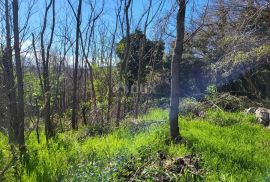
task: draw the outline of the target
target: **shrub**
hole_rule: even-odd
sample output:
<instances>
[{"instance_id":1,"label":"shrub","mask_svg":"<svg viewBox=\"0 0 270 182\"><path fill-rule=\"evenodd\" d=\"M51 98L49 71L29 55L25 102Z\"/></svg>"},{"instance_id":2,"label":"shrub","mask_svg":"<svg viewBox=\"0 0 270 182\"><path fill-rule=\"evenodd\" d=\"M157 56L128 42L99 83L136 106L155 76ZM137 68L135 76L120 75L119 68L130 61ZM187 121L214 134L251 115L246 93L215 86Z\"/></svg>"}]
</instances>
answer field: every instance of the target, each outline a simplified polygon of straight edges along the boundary
<instances>
[{"instance_id":1,"label":"shrub","mask_svg":"<svg viewBox=\"0 0 270 182\"><path fill-rule=\"evenodd\" d=\"M185 98L181 100L180 103L179 109L181 114L185 115L187 114L198 115L199 113L200 112L205 110L205 105L201 102L200 102L193 98Z\"/></svg>"},{"instance_id":2,"label":"shrub","mask_svg":"<svg viewBox=\"0 0 270 182\"><path fill-rule=\"evenodd\" d=\"M208 111L206 114L206 115L205 119L209 122L219 126L231 126L240 123L246 122L251 123L255 123L256 119L255 116L246 114L242 112L236 113L227 112L219 110L208 110Z\"/></svg>"}]
</instances>

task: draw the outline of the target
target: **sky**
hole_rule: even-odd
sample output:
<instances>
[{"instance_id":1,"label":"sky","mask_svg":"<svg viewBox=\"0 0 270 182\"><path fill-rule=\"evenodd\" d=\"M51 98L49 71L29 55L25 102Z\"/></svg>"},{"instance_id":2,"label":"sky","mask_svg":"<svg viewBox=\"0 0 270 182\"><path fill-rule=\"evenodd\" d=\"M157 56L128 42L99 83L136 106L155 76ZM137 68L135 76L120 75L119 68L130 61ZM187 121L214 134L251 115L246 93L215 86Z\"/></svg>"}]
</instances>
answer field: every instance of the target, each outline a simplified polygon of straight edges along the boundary
<instances>
[{"instance_id":1,"label":"sky","mask_svg":"<svg viewBox=\"0 0 270 182\"><path fill-rule=\"evenodd\" d=\"M25 23L29 7L32 6L31 12L32 12L28 25L30 26L27 30L29 33L23 41L23 45L22 49L26 49L31 46L31 33L38 35L41 30L45 9L45 4L46 0L20 0L19 11L19 15L20 25L22 28ZM74 16L72 11L68 3L68 0L56 0L56 24L60 25L61 24L66 23L71 26L73 31L72 36L75 36L75 25ZM101 19L98 26L102 29L110 30L112 33L115 23L116 17L115 13L117 5L118 0L104 0L104 8ZM192 18L197 18L203 11L204 13L204 8L208 2L214 0L188 0L186 15L186 22L187 28L190 23ZM156 16L154 20L147 33L148 38L152 39L156 39L155 34L159 27L156 25L161 17L165 16L168 11L174 6L177 0L165 0L162 5L162 9L159 9L158 16ZM138 21L142 14L148 6L149 0L133 0L132 9L132 14L131 31L134 31L137 27ZM87 0L83 0L82 13L82 20L81 29L84 29L91 11L89 4L90 1L94 4L96 4L96 12L99 12L102 6L102 0ZM175 21L175 14L171 19L168 25L171 34L175 34L175 27L176 19ZM156 12L159 4L161 0L153 0L153 4L150 17ZM56 46L58 40L57 36L60 35L62 30L56 25L54 45ZM78 4L78 0L70 0L73 5L76 11ZM48 17L48 31L50 28L51 14ZM165 41L170 42L174 37L167 37ZM122 36L118 35L117 41L119 41Z\"/></svg>"},{"instance_id":2,"label":"sky","mask_svg":"<svg viewBox=\"0 0 270 182\"><path fill-rule=\"evenodd\" d=\"M24 24L29 4L29 2L35 2L32 11L32 15L29 24L33 32L40 27L42 23L42 19L44 15L45 8L45 4L46 0L20 0L20 7L19 11L21 24ZM103 21L109 24L114 24L115 19L115 11L117 4L117 0L104 0ZM189 18L203 11L205 5L207 4L208 0L192 0L188 0L187 11L187 21L189 21ZM64 20L66 15L72 16L72 12L66 0L56 0L56 21L59 22ZM133 28L135 27L137 22L143 11L147 8L148 4L148 0L133 0L132 13L134 21L132 23ZM102 0L87 0L83 0L82 15L82 20L85 21L91 12L89 4L89 1L91 1L97 5L97 11L101 8ZM174 5L176 0L165 0L162 10L159 12L165 14ZM155 12L160 1L161 0L153 0L152 14ZM70 0L73 5L75 9L77 8L78 0Z\"/></svg>"}]
</instances>

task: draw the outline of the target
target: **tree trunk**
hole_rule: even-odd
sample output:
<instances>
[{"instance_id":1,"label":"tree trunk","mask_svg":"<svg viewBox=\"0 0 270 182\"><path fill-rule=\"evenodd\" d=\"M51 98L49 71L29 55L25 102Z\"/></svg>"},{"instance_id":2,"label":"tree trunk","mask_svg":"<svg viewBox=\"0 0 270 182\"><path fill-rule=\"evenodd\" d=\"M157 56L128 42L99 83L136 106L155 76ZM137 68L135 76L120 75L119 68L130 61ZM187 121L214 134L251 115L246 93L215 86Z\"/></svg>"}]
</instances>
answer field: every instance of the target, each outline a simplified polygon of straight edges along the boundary
<instances>
[{"instance_id":1,"label":"tree trunk","mask_svg":"<svg viewBox=\"0 0 270 182\"><path fill-rule=\"evenodd\" d=\"M77 94L78 78L78 72L79 54L79 40L80 30L81 12L82 0L79 0L79 3L77 11L76 19L77 23L76 28L76 40L75 57L75 65L73 73L73 89L72 94L73 98L72 107L72 122L71 120L72 127L73 129L77 129L78 125L78 104Z\"/></svg>"},{"instance_id":2,"label":"tree trunk","mask_svg":"<svg viewBox=\"0 0 270 182\"><path fill-rule=\"evenodd\" d=\"M35 37L33 33L32 34L32 44L34 52L36 65L37 69L38 76L39 78L39 82L41 90L42 95L44 96L44 91L42 78L40 68L38 57L36 49L35 41Z\"/></svg>"},{"instance_id":3,"label":"tree trunk","mask_svg":"<svg viewBox=\"0 0 270 182\"><path fill-rule=\"evenodd\" d=\"M17 0L13 0L13 4L12 2L13 8L13 23L14 43L15 56L16 68L17 81L18 89L18 110L17 112L18 116L17 120L18 124L18 142L20 146L21 150L23 150L24 146L24 115L25 117L24 108L24 93L23 76L22 65L20 55L20 47L19 32L18 13L18 2Z\"/></svg>"},{"instance_id":4,"label":"tree trunk","mask_svg":"<svg viewBox=\"0 0 270 182\"><path fill-rule=\"evenodd\" d=\"M46 6L44 21L42 30L41 35L41 52L43 68L43 81L44 87L43 85L44 93L44 108L45 118L44 116L45 122L45 131L46 139L47 143L50 137L54 136L54 130L53 125L51 119L51 94L49 74L49 67L50 49L52 44L54 32L55 24L55 0L51 0L48 6ZM52 14L52 19L53 19L51 31L50 38L47 48L47 50L45 50L44 41L45 32L47 24L47 18L48 12L51 6L52 6L53 16Z\"/></svg>"},{"instance_id":5,"label":"tree trunk","mask_svg":"<svg viewBox=\"0 0 270 182\"><path fill-rule=\"evenodd\" d=\"M141 95L141 74L142 66L142 62L144 58L144 53L146 40L145 33L142 41L141 39L141 43L140 47L141 47L139 58L138 74L137 83L137 93L135 109L135 117L138 118L139 110L140 101ZM146 30L143 32L146 33Z\"/></svg>"},{"instance_id":6,"label":"tree trunk","mask_svg":"<svg viewBox=\"0 0 270 182\"><path fill-rule=\"evenodd\" d=\"M124 13L126 24L126 37L125 52L123 63L121 64L120 73L120 84L123 84L123 79L124 81L125 79L125 84L124 87L127 85L127 68L128 62L130 55L130 30L129 9L131 5L131 0L125 0L125 6ZM118 127L120 122L121 116L121 109L122 101L121 103L122 97L122 92L119 88L118 93L117 110L116 126ZM123 74L124 76L124 80L123 78Z\"/></svg>"},{"instance_id":7,"label":"tree trunk","mask_svg":"<svg viewBox=\"0 0 270 182\"><path fill-rule=\"evenodd\" d=\"M107 116L107 122L109 122L111 118L111 113L112 101L113 103L112 98L113 97L112 94L113 94L112 87L112 67L113 55L113 51L115 47L115 43L116 35L118 28L118 22L121 9L122 5L123 4L121 4L116 15L116 20L115 27L112 39L111 50L110 48L109 65L109 72L108 89L108 99Z\"/></svg>"},{"instance_id":8,"label":"tree trunk","mask_svg":"<svg viewBox=\"0 0 270 182\"><path fill-rule=\"evenodd\" d=\"M149 18L150 12L152 5L152 0L150 0L149 6L147 10L147 14L144 26L143 37L140 43L140 47L139 62L138 70L137 85L137 93L135 109L135 117L138 118L139 111L139 107L141 98L141 79L142 63L144 60L144 56L146 40L146 36L147 28L149 24Z\"/></svg>"},{"instance_id":9,"label":"tree trunk","mask_svg":"<svg viewBox=\"0 0 270 182\"><path fill-rule=\"evenodd\" d=\"M17 111L17 106L16 91L14 78L13 71L12 57L11 38L10 30L9 13L9 9L8 0L5 0L5 13L6 33L6 47L4 53L3 59L3 63L5 79L5 83L7 90L8 99L9 103L8 102L9 120L10 120L9 125L10 123L9 130L9 138L10 142L17 143L18 129L18 125L17 120L18 122Z\"/></svg>"},{"instance_id":10,"label":"tree trunk","mask_svg":"<svg viewBox=\"0 0 270 182\"><path fill-rule=\"evenodd\" d=\"M98 109L97 104L96 93L95 89L94 80L93 68L89 61L87 61L89 68L90 83L91 85L91 98L93 102L94 108L95 118L99 117L98 116Z\"/></svg>"},{"instance_id":11,"label":"tree trunk","mask_svg":"<svg viewBox=\"0 0 270 182\"><path fill-rule=\"evenodd\" d=\"M177 141L181 139L180 136L178 122L179 109L180 81L179 76L180 78L180 63L182 59L183 50L184 36L185 29L184 25L186 4L185 0L178 0L179 8L177 15L177 34L174 52L173 59L171 65L171 90L170 111L169 115L170 127L170 132L172 140Z\"/></svg>"}]
</instances>

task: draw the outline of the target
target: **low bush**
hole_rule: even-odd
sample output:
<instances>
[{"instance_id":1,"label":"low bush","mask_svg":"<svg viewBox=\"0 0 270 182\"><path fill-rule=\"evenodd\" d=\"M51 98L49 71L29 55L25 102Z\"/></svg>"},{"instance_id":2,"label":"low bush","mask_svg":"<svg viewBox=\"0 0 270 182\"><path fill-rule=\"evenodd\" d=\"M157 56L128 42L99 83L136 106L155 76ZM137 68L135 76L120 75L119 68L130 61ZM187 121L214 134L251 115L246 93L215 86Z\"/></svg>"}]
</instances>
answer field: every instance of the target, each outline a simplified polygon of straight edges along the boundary
<instances>
[{"instance_id":1,"label":"low bush","mask_svg":"<svg viewBox=\"0 0 270 182\"><path fill-rule=\"evenodd\" d=\"M198 115L200 112L205 110L206 108L206 104L205 106L203 102L200 102L193 98L184 98L180 100L179 110L181 114L185 115L189 114L194 115Z\"/></svg>"},{"instance_id":2,"label":"low bush","mask_svg":"<svg viewBox=\"0 0 270 182\"><path fill-rule=\"evenodd\" d=\"M255 123L256 119L255 116L242 112L236 113L227 112L220 110L216 109L218 110L208 110L206 113L206 117L207 121L216 125L223 126L230 126L236 124L242 123L244 121L251 123Z\"/></svg>"}]
</instances>

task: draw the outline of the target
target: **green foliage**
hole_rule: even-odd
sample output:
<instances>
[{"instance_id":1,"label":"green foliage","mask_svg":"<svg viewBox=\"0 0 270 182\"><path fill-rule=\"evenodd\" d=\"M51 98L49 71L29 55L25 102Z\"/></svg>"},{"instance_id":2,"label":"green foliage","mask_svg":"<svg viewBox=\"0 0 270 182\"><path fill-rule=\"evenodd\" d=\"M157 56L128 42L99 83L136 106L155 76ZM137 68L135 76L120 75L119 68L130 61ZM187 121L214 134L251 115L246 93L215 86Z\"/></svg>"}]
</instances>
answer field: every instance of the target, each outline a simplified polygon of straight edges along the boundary
<instances>
[{"instance_id":1,"label":"green foliage","mask_svg":"<svg viewBox=\"0 0 270 182\"><path fill-rule=\"evenodd\" d=\"M252 100L245 96L240 96L238 97L233 95L229 93L219 93L215 91L213 93L209 93L205 98L203 103L201 103L204 107L204 109L215 108L222 110L233 112L237 112L242 111L247 108L252 107L258 107L262 106L261 104L253 100Z\"/></svg>"},{"instance_id":2,"label":"green foliage","mask_svg":"<svg viewBox=\"0 0 270 182\"><path fill-rule=\"evenodd\" d=\"M252 123L256 121L255 117L251 116L253 115L248 115L244 113L231 113L218 110L217 111L209 110L206 114L207 121L210 123L212 123L219 126L231 126L240 123L242 119L243 120L247 122Z\"/></svg>"},{"instance_id":3,"label":"green foliage","mask_svg":"<svg viewBox=\"0 0 270 182\"><path fill-rule=\"evenodd\" d=\"M253 6L245 5L240 1L231 1L235 3L233 7L229 5L231 3L222 3L212 2L216 5L210 19L205 20L212 26L205 26L203 31L199 31L193 38L190 48L192 51L187 50L186 48L185 53L190 53L192 59L187 59L183 64L187 65L190 60L198 59L202 63L206 63L201 65L196 65L194 61L189 68L186 73L183 66L181 71L184 75L181 80L188 79L183 83L182 89L189 81L193 87L202 88L202 93L209 84L215 84L219 87L219 91L232 92L237 95L252 94L263 99L269 98L269 88L265 85L268 85L269 71L269 62L267 61L270 54L269 41L269 34L270 36L269 25L270 11L269 7L262 4L257 3ZM195 95L193 89L188 90L186 95L191 96ZM234 15L234 7L238 8L238 15ZM252 77L251 83L246 81L245 77ZM234 81L242 81L242 84L235 83ZM192 67L196 67L195 71L191 70ZM262 95L257 95L259 90ZM197 80L197 82L190 82L193 80ZM195 76L191 74L195 72ZM197 74L201 72L204 74Z\"/></svg>"},{"instance_id":4,"label":"green foliage","mask_svg":"<svg viewBox=\"0 0 270 182\"><path fill-rule=\"evenodd\" d=\"M7 164L11 161L11 157L10 157L11 155L9 151L8 139L7 138L4 134L0 132L0 171L5 168ZM1 175L0 177L0 182L1 180Z\"/></svg>"},{"instance_id":5,"label":"green foliage","mask_svg":"<svg viewBox=\"0 0 270 182\"><path fill-rule=\"evenodd\" d=\"M248 58L249 58L249 54L242 51L241 51L237 52L237 53L233 55L233 59L235 63L239 62L244 61Z\"/></svg>"},{"instance_id":6,"label":"green foliage","mask_svg":"<svg viewBox=\"0 0 270 182\"><path fill-rule=\"evenodd\" d=\"M132 134L124 126L120 129L105 136L97 136L90 138L85 138L85 133L89 132L87 127L81 129L77 132L71 131L59 134L47 145L43 132L40 139L41 141L40 145L37 142L35 133L30 133L27 143L27 152L25 156L24 169L25 171L22 177L22 181L72 181L76 180L83 181L100 181L101 179L105 180L111 178L113 171L118 166L116 162L117 160L129 158L132 155L138 155L141 151L150 152L156 152L160 147L163 141L168 137L168 133L165 131L169 128L160 126L153 126L149 132ZM1 135L1 150L0 161L4 161L1 165L0 171L7 162L8 149L2 149L2 145L7 145L7 138ZM118 161L121 162L121 166L123 161Z\"/></svg>"},{"instance_id":7,"label":"green foliage","mask_svg":"<svg viewBox=\"0 0 270 182\"><path fill-rule=\"evenodd\" d=\"M218 111L208 111L204 118L191 119L190 117L180 117L180 124L181 134L185 141L181 144L171 144L168 140L168 124L159 121L168 120L168 112L165 110L152 110L147 114L139 118L138 122L143 121L151 123L156 120L156 124L150 124L147 130L141 130L136 133L132 133L125 123L118 129L107 135L101 136L87 137L88 127L81 128L77 131L70 131L59 134L47 145L45 141L45 137L43 133L41 135L41 144L37 143L35 133L29 133L29 137L27 141L27 150L22 168L24 172L20 174L22 181L115 181L123 181L124 177L129 176L135 177L134 180L147 179L151 181L157 176L166 175L171 179L176 180L193 181L194 176L186 174L182 177L169 173L156 162L156 155L159 150L172 157L180 157L189 154L199 155L201 159L200 166L204 168L203 181L265 181L269 180L270 154L270 146L269 142L270 138L270 134L268 130L255 123L254 116L241 113L230 113ZM0 133L0 172L6 165L10 154L7 137ZM14 169L10 168L5 175L6 181L14 181ZM134 175L137 170L145 171L139 175Z\"/></svg>"},{"instance_id":8,"label":"green foliage","mask_svg":"<svg viewBox=\"0 0 270 182\"><path fill-rule=\"evenodd\" d=\"M180 125L182 129L182 134L187 142L190 149L191 150L196 153L200 153L204 162L204 167L209 170L206 181L267 181L269 178L269 167L270 163L268 159L270 155L269 151L270 145L269 146L270 133L261 126L249 123L253 121L254 117L249 116L243 117L242 113L237 113L233 115L238 124L231 125L227 127L221 127L208 121L207 117L203 120L195 120L191 121L182 118ZM213 118L217 119L220 116L226 119L231 117L229 113L224 113L224 115L218 114Z\"/></svg>"},{"instance_id":9,"label":"green foliage","mask_svg":"<svg viewBox=\"0 0 270 182\"><path fill-rule=\"evenodd\" d=\"M231 56L235 64L236 63L247 62L249 60L254 60L261 61L266 56L270 55L270 45L266 44L262 44L262 45L253 48L249 51L239 51L235 53L228 57L230 58Z\"/></svg>"},{"instance_id":10,"label":"green foliage","mask_svg":"<svg viewBox=\"0 0 270 182\"><path fill-rule=\"evenodd\" d=\"M215 97L217 93L217 89L216 85L209 85L206 90L208 96L213 97Z\"/></svg>"},{"instance_id":11,"label":"green foliage","mask_svg":"<svg viewBox=\"0 0 270 182\"><path fill-rule=\"evenodd\" d=\"M204 110L204 108L203 103L197 101L196 99L192 98L185 98L180 101L179 111L180 109L181 114L187 115L188 114L198 114L199 112Z\"/></svg>"},{"instance_id":12,"label":"green foliage","mask_svg":"<svg viewBox=\"0 0 270 182\"><path fill-rule=\"evenodd\" d=\"M166 120L170 119L168 117L168 112L167 110L157 109L152 109L145 115L141 116L141 119L144 120L148 121L151 120L149 121L154 120Z\"/></svg>"},{"instance_id":13,"label":"green foliage","mask_svg":"<svg viewBox=\"0 0 270 182\"><path fill-rule=\"evenodd\" d=\"M253 49L252 52L253 53L255 54L258 60L264 57L265 56L270 55L270 45L264 45L264 44L260 46Z\"/></svg>"},{"instance_id":14,"label":"green foliage","mask_svg":"<svg viewBox=\"0 0 270 182\"><path fill-rule=\"evenodd\" d=\"M42 96L40 85L40 84L39 80L37 76L30 72L26 72L24 75L25 92L27 100L31 100L30 97L33 98L38 98Z\"/></svg>"},{"instance_id":15,"label":"green foliage","mask_svg":"<svg viewBox=\"0 0 270 182\"><path fill-rule=\"evenodd\" d=\"M238 37L236 36L229 35L224 37L219 41L219 44L225 48L225 47L230 45L237 41Z\"/></svg>"},{"instance_id":16,"label":"green foliage","mask_svg":"<svg viewBox=\"0 0 270 182\"><path fill-rule=\"evenodd\" d=\"M132 34L130 36L130 57L128 61L127 69L128 73L127 72L129 86L133 84L137 79L138 75L139 62L141 49L142 41L145 40L145 46L143 54L143 60L141 60L141 77L142 83L145 82L146 76L153 68L161 70L163 63L162 61L164 49L164 43L159 41L154 41L148 40L141 30L137 30ZM125 54L126 47L126 40L127 38L125 37L117 44L116 51L117 56L121 59L120 63L118 64L118 68L123 68L123 62Z\"/></svg>"}]
</instances>

